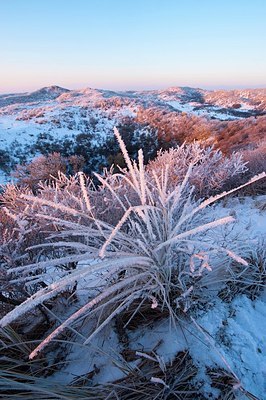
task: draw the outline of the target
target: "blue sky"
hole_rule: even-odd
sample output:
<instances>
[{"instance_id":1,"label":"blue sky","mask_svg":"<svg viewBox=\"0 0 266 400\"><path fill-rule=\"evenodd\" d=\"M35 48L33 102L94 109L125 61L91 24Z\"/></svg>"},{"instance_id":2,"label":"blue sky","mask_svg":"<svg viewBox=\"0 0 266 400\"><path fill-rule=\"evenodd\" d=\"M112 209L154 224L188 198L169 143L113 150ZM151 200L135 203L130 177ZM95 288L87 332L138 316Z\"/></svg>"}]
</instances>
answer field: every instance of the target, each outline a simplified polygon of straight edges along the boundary
<instances>
[{"instance_id":1,"label":"blue sky","mask_svg":"<svg viewBox=\"0 0 266 400\"><path fill-rule=\"evenodd\" d=\"M27 91L54 84L71 88L93 87L113 89L137 89L162 88L170 86L193 86L209 88L266 87L266 0L0 0L0 48L1 52L0 73L0 92Z\"/></svg>"}]
</instances>

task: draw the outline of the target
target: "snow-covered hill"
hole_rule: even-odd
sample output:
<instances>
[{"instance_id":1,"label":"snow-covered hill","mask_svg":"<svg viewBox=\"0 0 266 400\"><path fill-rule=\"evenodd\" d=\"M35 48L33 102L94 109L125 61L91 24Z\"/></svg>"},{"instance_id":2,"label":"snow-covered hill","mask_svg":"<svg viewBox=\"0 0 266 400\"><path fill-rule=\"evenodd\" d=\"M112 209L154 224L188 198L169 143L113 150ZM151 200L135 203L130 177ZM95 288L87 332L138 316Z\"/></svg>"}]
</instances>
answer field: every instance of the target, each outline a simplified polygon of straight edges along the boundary
<instances>
[{"instance_id":1,"label":"snow-covered hill","mask_svg":"<svg viewBox=\"0 0 266 400\"><path fill-rule=\"evenodd\" d=\"M0 95L0 108L8 106L14 104L28 103L42 101L51 100L56 98L63 93L67 92L70 90L55 86L51 86L49 87L45 87L33 92L8 94Z\"/></svg>"},{"instance_id":2,"label":"snow-covered hill","mask_svg":"<svg viewBox=\"0 0 266 400\"><path fill-rule=\"evenodd\" d=\"M134 119L140 109L158 108L174 115L184 114L202 116L208 120L239 120L249 117L262 115L266 114L266 89L235 90L229 91L210 91L186 87L174 87L164 90L136 91L115 91L86 88L81 90L70 90L55 86L51 86L27 93L0 95L0 169L3 181L14 165L28 160L42 152L41 148L53 143L67 140L74 141L76 136L80 134L90 135L94 146L100 147L109 135L112 135L112 128L127 118Z\"/></svg>"}]
</instances>

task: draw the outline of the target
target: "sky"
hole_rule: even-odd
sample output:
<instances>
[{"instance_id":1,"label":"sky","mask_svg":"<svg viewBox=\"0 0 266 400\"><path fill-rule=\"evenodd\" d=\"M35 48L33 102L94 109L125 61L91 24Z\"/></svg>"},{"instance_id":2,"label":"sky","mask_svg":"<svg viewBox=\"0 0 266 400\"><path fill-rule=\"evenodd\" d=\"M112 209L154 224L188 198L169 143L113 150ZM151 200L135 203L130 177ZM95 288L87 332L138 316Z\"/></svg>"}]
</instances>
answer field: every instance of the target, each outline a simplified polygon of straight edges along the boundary
<instances>
[{"instance_id":1,"label":"sky","mask_svg":"<svg viewBox=\"0 0 266 400\"><path fill-rule=\"evenodd\" d=\"M210 89L221 88L266 87L266 0L0 0L0 93L34 90L44 86L57 85L71 89L89 87L121 90L128 89L154 89L172 86L190 86Z\"/></svg>"}]
</instances>

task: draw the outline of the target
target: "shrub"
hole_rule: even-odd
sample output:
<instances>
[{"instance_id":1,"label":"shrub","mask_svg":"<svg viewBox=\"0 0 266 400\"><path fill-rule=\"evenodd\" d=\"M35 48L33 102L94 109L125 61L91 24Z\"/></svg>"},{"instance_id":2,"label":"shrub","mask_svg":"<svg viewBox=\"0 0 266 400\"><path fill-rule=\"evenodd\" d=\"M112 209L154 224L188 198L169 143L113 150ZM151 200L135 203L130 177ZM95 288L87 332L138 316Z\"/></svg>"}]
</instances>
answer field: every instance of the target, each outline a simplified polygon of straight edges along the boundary
<instances>
[{"instance_id":1,"label":"shrub","mask_svg":"<svg viewBox=\"0 0 266 400\"><path fill-rule=\"evenodd\" d=\"M17 180L18 185L27 185L31 190L36 191L40 182L46 181L51 182L59 177L60 173L73 172L74 173L83 168L84 164L84 158L81 156L75 155L68 158L63 157L58 153L53 153L46 156L42 155L34 159L29 163L25 165L18 165L13 175Z\"/></svg>"},{"instance_id":2,"label":"shrub","mask_svg":"<svg viewBox=\"0 0 266 400\"><path fill-rule=\"evenodd\" d=\"M36 157L33 161L26 165L18 165L13 175L17 180L19 184L27 185L35 191L40 181L48 180L52 180L52 175L56 177L59 171L66 172L66 160L58 153L53 153L47 156L43 156Z\"/></svg>"},{"instance_id":3,"label":"shrub","mask_svg":"<svg viewBox=\"0 0 266 400\"><path fill-rule=\"evenodd\" d=\"M0 149L0 165L1 169L5 172L9 172L11 164L11 158L9 152L6 150Z\"/></svg>"},{"instance_id":4,"label":"shrub","mask_svg":"<svg viewBox=\"0 0 266 400\"><path fill-rule=\"evenodd\" d=\"M242 152L243 159L247 164L248 168L248 172L245 174L247 179L248 177L258 174L266 170L266 141L261 141L258 146L252 149L248 149ZM251 186L251 188L247 188L245 191L246 194L253 194L251 195L260 194L265 194L266 186L266 179L264 179Z\"/></svg>"},{"instance_id":5,"label":"shrub","mask_svg":"<svg viewBox=\"0 0 266 400\"><path fill-rule=\"evenodd\" d=\"M169 171L169 179L168 186L172 189L183 180L188 169L189 165L193 165L193 172L189 178L189 183L195 187L195 194L199 197L205 197L211 194L217 193L221 189L225 188L226 184L234 180L234 186L239 176L247 170L246 165L241 155L234 153L231 156L225 157L220 150L216 150L212 147L202 147L199 143L195 142L191 144L184 144L168 150L159 152L156 159L150 162L147 169L152 178L153 171L155 170L160 180L164 170L164 166L168 165Z\"/></svg>"}]
</instances>

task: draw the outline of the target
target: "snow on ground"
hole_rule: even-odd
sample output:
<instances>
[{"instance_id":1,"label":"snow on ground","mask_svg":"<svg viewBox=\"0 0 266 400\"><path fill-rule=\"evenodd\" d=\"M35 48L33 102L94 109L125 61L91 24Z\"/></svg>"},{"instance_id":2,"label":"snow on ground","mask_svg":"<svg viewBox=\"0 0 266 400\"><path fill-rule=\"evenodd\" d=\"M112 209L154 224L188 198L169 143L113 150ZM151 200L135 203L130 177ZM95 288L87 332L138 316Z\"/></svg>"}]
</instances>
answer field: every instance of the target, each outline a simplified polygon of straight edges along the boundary
<instances>
[{"instance_id":1,"label":"snow on ground","mask_svg":"<svg viewBox=\"0 0 266 400\"><path fill-rule=\"evenodd\" d=\"M167 103L175 109L184 112L191 113L193 111L194 107L189 103L182 103L179 101L167 101Z\"/></svg>"},{"instance_id":2,"label":"snow on ground","mask_svg":"<svg viewBox=\"0 0 266 400\"><path fill-rule=\"evenodd\" d=\"M266 348L265 344L266 318L265 296L258 300L252 301L244 295L240 295L233 300L231 304L226 304L217 299L214 307L206 313L205 311L196 321L203 329L210 338L212 345L207 341L204 335L197 333L201 340L190 340L189 347L193 358L199 368L204 368L205 366L214 367L215 364L223 368L227 369L227 362L233 372L239 380L244 388L262 400L265 399L266 387Z\"/></svg>"},{"instance_id":3,"label":"snow on ground","mask_svg":"<svg viewBox=\"0 0 266 400\"><path fill-rule=\"evenodd\" d=\"M110 107L106 110L94 108L91 99L88 106L88 99L82 95L81 98L72 98L72 103L57 101L49 101L35 107L28 105L21 107L10 106L0 109L0 149L8 149L15 143L23 146L33 144L39 134L49 133L55 139L62 139L65 137L71 138L81 133L91 132L91 120L93 119L95 140L99 142L99 139L104 139L107 135L119 121L123 117L135 115L134 111L134 107L122 107L120 108Z\"/></svg>"},{"instance_id":4,"label":"snow on ground","mask_svg":"<svg viewBox=\"0 0 266 400\"><path fill-rule=\"evenodd\" d=\"M244 294L234 299L230 306L218 298L207 312L203 310L195 321L205 333L204 335L192 322L187 325L183 324L171 329L167 321L162 321L156 324L152 329L140 330L131 335L132 346L136 351L151 352L159 342L164 341L155 353L166 363L172 360L176 353L183 350L188 350L198 370L196 381L203 387L203 391L211 400L218 392L211 387L206 371L206 367L213 369L226 369L230 368L245 389L256 396L261 400L266 399L266 334L266 295L255 301L248 299Z\"/></svg>"},{"instance_id":5,"label":"snow on ground","mask_svg":"<svg viewBox=\"0 0 266 400\"><path fill-rule=\"evenodd\" d=\"M210 106L198 107L198 103L192 102L186 103L178 101L167 101L166 103L173 107L175 109L182 112L191 113L195 115L200 116L209 117L221 120L234 120L241 119L241 117L237 117L230 114L230 111L226 112L221 111L220 107ZM250 111L248 110L241 110L244 111Z\"/></svg>"},{"instance_id":6,"label":"snow on ground","mask_svg":"<svg viewBox=\"0 0 266 400\"><path fill-rule=\"evenodd\" d=\"M10 115L6 116L1 116L0 123L0 144L1 148L5 148L10 146L16 140L18 143L23 145L28 144L33 141L33 138L36 138L37 135L43 131L43 128L39 125L31 121L20 121L16 120L16 115Z\"/></svg>"},{"instance_id":7,"label":"snow on ground","mask_svg":"<svg viewBox=\"0 0 266 400\"><path fill-rule=\"evenodd\" d=\"M265 194L260 196L238 197L226 198L221 202L214 205L214 216L217 218L222 215L232 215L236 221L234 225L229 228L233 230L233 233L237 234L241 234L242 239L248 241L256 242L258 238L262 236L266 238L266 215L265 211L266 205L266 198Z\"/></svg>"},{"instance_id":8,"label":"snow on ground","mask_svg":"<svg viewBox=\"0 0 266 400\"><path fill-rule=\"evenodd\" d=\"M124 377L125 375L122 371L123 365L123 361L122 357L119 357L119 351L122 349L112 325L109 329L105 329L98 337L94 338L90 344L86 347L81 343L75 340L71 346L70 344L70 350L67 356L67 363L65 364L65 368L49 377L49 380L66 384L68 384L75 379L92 372L96 371L95 383L102 383L111 382ZM81 331L84 335L84 340L86 336L86 327Z\"/></svg>"}]
</instances>

